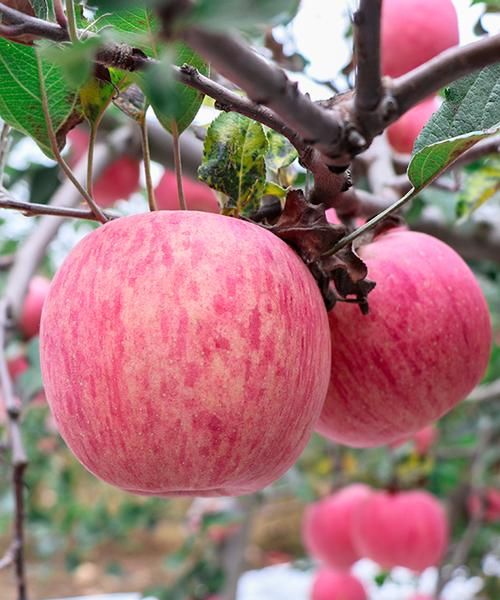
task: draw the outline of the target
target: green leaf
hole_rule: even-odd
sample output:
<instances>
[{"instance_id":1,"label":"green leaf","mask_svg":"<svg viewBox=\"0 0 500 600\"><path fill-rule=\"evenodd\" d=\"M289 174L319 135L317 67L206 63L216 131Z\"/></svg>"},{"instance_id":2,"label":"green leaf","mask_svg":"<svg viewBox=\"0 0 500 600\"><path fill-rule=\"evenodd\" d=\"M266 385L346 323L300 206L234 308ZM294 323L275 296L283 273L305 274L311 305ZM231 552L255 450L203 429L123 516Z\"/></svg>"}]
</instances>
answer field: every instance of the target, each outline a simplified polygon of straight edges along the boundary
<instances>
[{"instance_id":1,"label":"green leaf","mask_svg":"<svg viewBox=\"0 0 500 600\"><path fill-rule=\"evenodd\" d=\"M35 48L0 39L0 117L13 128L33 138L47 156L53 158L42 107L40 91L40 82ZM42 67L43 77L48 94L49 112L60 147L64 146L66 133L82 120L81 110L77 91L67 84L62 68L42 58Z\"/></svg>"},{"instance_id":2,"label":"green leaf","mask_svg":"<svg viewBox=\"0 0 500 600\"><path fill-rule=\"evenodd\" d=\"M199 178L213 188L221 192L227 196L227 201L224 207L226 213L250 214L257 210L266 185L266 168L264 158L268 150L268 142L263 127L259 124L246 117L233 113L223 113L214 120L208 130L204 145L204 154L202 163L198 171Z\"/></svg>"},{"instance_id":3,"label":"green leaf","mask_svg":"<svg viewBox=\"0 0 500 600\"><path fill-rule=\"evenodd\" d=\"M121 34L120 38L122 42L125 41L140 49L147 55L151 57L158 58L161 50L158 40L159 23L154 13L146 8L133 8L125 10L116 10L111 13L105 11L103 6L96 13L96 19L99 30L105 27L110 27ZM124 2L120 2L122 7Z\"/></svg>"},{"instance_id":4,"label":"green leaf","mask_svg":"<svg viewBox=\"0 0 500 600\"><path fill-rule=\"evenodd\" d=\"M426 125L415 143L414 152L408 170L408 175L415 188L422 188L438 176L455 160L478 141L496 133L500 130L500 65L493 65L457 81L445 90L445 100L443 104Z\"/></svg>"},{"instance_id":5,"label":"green leaf","mask_svg":"<svg viewBox=\"0 0 500 600\"><path fill-rule=\"evenodd\" d=\"M269 145L269 149L265 157L267 168L274 173L278 173L280 169L290 166L298 156L296 149L292 145L284 136L272 130L267 130L266 133Z\"/></svg>"},{"instance_id":6,"label":"green leaf","mask_svg":"<svg viewBox=\"0 0 500 600\"><path fill-rule=\"evenodd\" d=\"M189 15L189 22L208 28L219 30L224 30L231 26L243 29L256 26L274 26L288 23L296 14L300 4L300 0L256 0L202 0L198 0Z\"/></svg>"},{"instance_id":7,"label":"green leaf","mask_svg":"<svg viewBox=\"0 0 500 600\"><path fill-rule=\"evenodd\" d=\"M49 13L49 8L47 0L31 0L31 1L36 17L47 21Z\"/></svg>"},{"instance_id":8,"label":"green leaf","mask_svg":"<svg viewBox=\"0 0 500 600\"><path fill-rule=\"evenodd\" d=\"M159 82L164 82L164 86L155 85L156 94L147 94L157 118L165 129L172 133L172 121L176 121L178 133L182 133L192 122L199 110L203 102L204 95L196 90L175 81L168 64L153 68L153 73L145 75L157 76ZM208 76L209 72L209 67L205 61L189 47L180 41L174 45L174 62L177 66L188 64L194 67L203 75Z\"/></svg>"},{"instance_id":9,"label":"green leaf","mask_svg":"<svg viewBox=\"0 0 500 600\"><path fill-rule=\"evenodd\" d=\"M458 217L468 216L500 191L500 161L497 159L477 170L469 174L466 179L456 208Z\"/></svg>"},{"instance_id":10,"label":"green leaf","mask_svg":"<svg viewBox=\"0 0 500 600\"><path fill-rule=\"evenodd\" d=\"M278 184L274 182L267 181L264 190L263 195L268 195L275 196L281 199L285 199L288 190L284 188Z\"/></svg>"}]
</instances>

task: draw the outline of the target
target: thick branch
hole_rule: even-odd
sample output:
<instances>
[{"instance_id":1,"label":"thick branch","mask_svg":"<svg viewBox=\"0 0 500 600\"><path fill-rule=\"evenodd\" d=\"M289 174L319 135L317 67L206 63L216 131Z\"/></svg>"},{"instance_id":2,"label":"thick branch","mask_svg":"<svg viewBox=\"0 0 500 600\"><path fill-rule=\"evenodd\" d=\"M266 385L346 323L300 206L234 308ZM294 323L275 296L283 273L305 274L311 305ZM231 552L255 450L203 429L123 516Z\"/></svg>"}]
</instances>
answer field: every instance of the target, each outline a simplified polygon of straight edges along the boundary
<instances>
[{"instance_id":1,"label":"thick branch","mask_svg":"<svg viewBox=\"0 0 500 600\"><path fill-rule=\"evenodd\" d=\"M469 396L467 400L471 402L487 402L491 401L500 400L500 378L490 383L481 385L475 388ZM500 247L499 250L500 253Z\"/></svg>"},{"instance_id":2,"label":"thick branch","mask_svg":"<svg viewBox=\"0 0 500 600\"><path fill-rule=\"evenodd\" d=\"M398 105L398 115L403 114L410 108L435 92L456 80L476 70L500 61L500 34L483 38L466 46L450 48L421 66L393 81L392 94Z\"/></svg>"},{"instance_id":3,"label":"thick branch","mask_svg":"<svg viewBox=\"0 0 500 600\"><path fill-rule=\"evenodd\" d=\"M360 115L375 110L379 104L384 92L382 85L380 59L380 31L382 0L361 0L359 10L353 15L357 68L355 108Z\"/></svg>"},{"instance_id":4,"label":"thick branch","mask_svg":"<svg viewBox=\"0 0 500 600\"><path fill-rule=\"evenodd\" d=\"M18 35L31 34L57 42L68 41L68 33L57 24L42 20L12 8L3 3L0 3L0 14L11 24L17 26Z\"/></svg>"}]
</instances>

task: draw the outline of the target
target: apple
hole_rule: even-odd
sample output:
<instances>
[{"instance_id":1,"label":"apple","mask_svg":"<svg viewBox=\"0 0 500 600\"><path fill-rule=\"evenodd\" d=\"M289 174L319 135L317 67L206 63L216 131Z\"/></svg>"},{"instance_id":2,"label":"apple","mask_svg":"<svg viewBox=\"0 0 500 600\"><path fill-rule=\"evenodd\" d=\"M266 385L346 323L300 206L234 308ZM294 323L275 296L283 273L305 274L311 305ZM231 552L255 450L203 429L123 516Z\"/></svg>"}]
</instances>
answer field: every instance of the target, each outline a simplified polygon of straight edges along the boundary
<instances>
[{"instance_id":1,"label":"apple","mask_svg":"<svg viewBox=\"0 0 500 600\"><path fill-rule=\"evenodd\" d=\"M381 64L383 74L392 77L398 77L414 69L449 48L458 44L459 36L457 13L451 0L383 0L382 5L381 36Z\"/></svg>"},{"instance_id":2,"label":"apple","mask_svg":"<svg viewBox=\"0 0 500 600\"><path fill-rule=\"evenodd\" d=\"M340 443L356 447L367 447L383 445L411 435L440 417L465 398L480 380L488 364L492 336L488 307L474 275L457 253L441 241L425 234L395 229L378 236L372 242L360 247L358 253L368 266L368 277L378 283L369 296L369 314L364 316L355 304L339 303L329 314L332 344L331 382L317 430L326 437Z\"/></svg>"},{"instance_id":3,"label":"apple","mask_svg":"<svg viewBox=\"0 0 500 600\"><path fill-rule=\"evenodd\" d=\"M327 315L319 289L310 272L289 246L261 227L239 219L194 211L158 211L113 220L86 236L69 255L53 280L42 318L40 351L42 375L48 402L62 437L85 467L106 482L136 494L166 496L207 496L248 494L262 488L281 476L295 461L308 440L324 401L329 380L330 340Z\"/></svg>"},{"instance_id":4,"label":"apple","mask_svg":"<svg viewBox=\"0 0 500 600\"><path fill-rule=\"evenodd\" d=\"M492 523L500 521L500 489L490 488L484 491L484 513L483 517L484 521ZM481 505L481 501L478 495L475 493L470 495L467 503L470 516L477 516L480 510Z\"/></svg>"},{"instance_id":5,"label":"apple","mask_svg":"<svg viewBox=\"0 0 500 600\"><path fill-rule=\"evenodd\" d=\"M353 537L359 553L376 562L385 570L399 565L419 572L440 562L447 548L448 542L448 524L444 509L435 497L424 491L410 491L408 492L373 492L359 508L353 521Z\"/></svg>"},{"instance_id":6,"label":"apple","mask_svg":"<svg viewBox=\"0 0 500 600\"><path fill-rule=\"evenodd\" d=\"M30 282L27 294L23 306L19 320L19 327L25 338L29 339L36 336L39 332L42 309L50 287L50 280L42 276L34 276Z\"/></svg>"},{"instance_id":7,"label":"apple","mask_svg":"<svg viewBox=\"0 0 500 600\"><path fill-rule=\"evenodd\" d=\"M411 600L435 600L435 597L428 595L422 594L418 594L408 599Z\"/></svg>"},{"instance_id":8,"label":"apple","mask_svg":"<svg viewBox=\"0 0 500 600\"><path fill-rule=\"evenodd\" d=\"M14 380L24 372L29 369L29 364L27 358L23 354L19 354L14 357L10 358L7 362L8 371L11 378Z\"/></svg>"},{"instance_id":9,"label":"apple","mask_svg":"<svg viewBox=\"0 0 500 600\"><path fill-rule=\"evenodd\" d=\"M184 195L188 209L216 213L220 213L220 207L217 199L213 191L205 184L187 177L182 177ZM155 190L156 201L159 209L166 210L173 210L180 209L177 186L176 173L166 169Z\"/></svg>"},{"instance_id":10,"label":"apple","mask_svg":"<svg viewBox=\"0 0 500 600\"><path fill-rule=\"evenodd\" d=\"M311 600L367 600L367 596L363 586L359 580L354 576L344 572L339 572L329 569L323 568L318 571L314 579L311 594Z\"/></svg>"},{"instance_id":11,"label":"apple","mask_svg":"<svg viewBox=\"0 0 500 600\"><path fill-rule=\"evenodd\" d=\"M439 100L435 97L431 97L413 107L400 118L387 128L387 132L388 140L392 148L397 152L407 154L411 154L416 140L425 124L428 122L434 112L437 111L440 105Z\"/></svg>"},{"instance_id":12,"label":"apple","mask_svg":"<svg viewBox=\"0 0 500 600\"><path fill-rule=\"evenodd\" d=\"M368 486L361 484L352 484L318 502L309 505L305 511L303 523L302 536L306 547L310 554L319 558L332 567L342 570L348 569L358 560L362 557L355 547L352 537L352 522L358 508L371 494L371 490Z\"/></svg>"},{"instance_id":13,"label":"apple","mask_svg":"<svg viewBox=\"0 0 500 600\"><path fill-rule=\"evenodd\" d=\"M395 448L411 441L414 445L418 455L423 456L427 454L438 438L439 432L437 428L433 423L421 429L409 437L406 437L395 441L390 444L391 448Z\"/></svg>"},{"instance_id":14,"label":"apple","mask_svg":"<svg viewBox=\"0 0 500 600\"><path fill-rule=\"evenodd\" d=\"M139 188L140 180L140 161L127 155L118 158L109 165L104 170L94 183L93 188L93 195L94 199L98 205L104 208L108 208L121 199L126 199ZM71 166L80 161L88 151L89 141L89 134L85 131L76 127L68 135L68 139L70 140L72 153L70 161Z\"/></svg>"}]
</instances>

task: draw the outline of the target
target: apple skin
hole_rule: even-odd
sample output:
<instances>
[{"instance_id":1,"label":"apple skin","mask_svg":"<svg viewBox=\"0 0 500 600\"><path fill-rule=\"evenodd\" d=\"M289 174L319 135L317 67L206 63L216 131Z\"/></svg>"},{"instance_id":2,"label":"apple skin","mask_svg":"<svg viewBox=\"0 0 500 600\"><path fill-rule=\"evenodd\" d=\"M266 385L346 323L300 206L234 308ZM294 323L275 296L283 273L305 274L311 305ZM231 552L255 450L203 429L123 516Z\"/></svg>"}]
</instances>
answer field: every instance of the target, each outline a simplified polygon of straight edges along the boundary
<instances>
[{"instance_id":1,"label":"apple skin","mask_svg":"<svg viewBox=\"0 0 500 600\"><path fill-rule=\"evenodd\" d=\"M332 343L331 382L317 431L326 437L340 443L356 447L372 447L386 444L411 435L428 424L435 421L466 397L480 380L488 364L492 336L488 307L474 275L456 252L436 238L417 232L394 229L375 238L373 242L359 248L358 253L368 266L368 277L378 283L368 297L370 312L365 317L355 304L339 303L329 314Z\"/></svg>"},{"instance_id":2,"label":"apple skin","mask_svg":"<svg viewBox=\"0 0 500 600\"><path fill-rule=\"evenodd\" d=\"M322 560L330 566L340 570L347 570L358 560L362 557L355 548L352 536L352 522L358 508L371 494L371 490L368 486L361 484L352 484L325 498L308 506L304 514L302 536L306 547L310 554Z\"/></svg>"},{"instance_id":3,"label":"apple skin","mask_svg":"<svg viewBox=\"0 0 500 600\"><path fill-rule=\"evenodd\" d=\"M381 34L381 46L382 70L383 74L393 77L398 77L414 69L449 48L459 43L459 34L457 14L451 0L383 0L382 7Z\"/></svg>"},{"instance_id":4,"label":"apple skin","mask_svg":"<svg viewBox=\"0 0 500 600\"><path fill-rule=\"evenodd\" d=\"M330 344L327 315L318 287L304 264L284 242L260 227L238 219L193 211L159 211L112 220L87 236L74 249L55 276L43 313L41 333L41 366L46 395L61 435L84 466L102 480L125 490L142 495L185 496L241 495L261 489L282 475L293 464L307 442L321 409L329 382Z\"/></svg>"},{"instance_id":5,"label":"apple skin","mask_svg":"<svg viewBox=\"0 0 500 600\"><path fill-rule=\"evenodd\" d=\"M217 199L213 191L205 184L187 177L182 177L184 195L188 209L216 213L220 213L220 207ZM159 209L164 210L175 210L180 209L177 187L176 173L166 169L155 190L156 201Z\"/></svg>"},{"instance_id":6,"label":"apple skin","mask_svg":"<svg viewBox=\"0 0 500 600\"><path fill-rule=\"evenodd\" d=\"M140 183L140 162L132 157L125 155L118 158L109 165L104 170L94 183L93 188L93 195L94 199L99 206L103 208L109 208L117 201L121 199L128 199L130 195L138 190ZM71 146L72 153L69 161L72 166L76 164L84 157L88 150L89 142L89 135L87 131L77 128L69 132L68 136Z\"/></svg>"},{"instance_id":7,"label":"apple skin","mask_svg":"<svg viewBox=\"0 0 500 600\"><path fill-rule=\"evenodd\" d=\"M435 443L439 435L439 430L433 423L421 429L409 437L406 437L395 441L390 444L391 448L396 448L406 443L411 442L414 444L416 452L421 456L425 456L430 450Z\"/></svg>"},{"instance_id":8,"label":"apple skin","mask_svg":"<svg viewBox=\"0 0 500 600\"><path fill-rule=\"evenodd\" d=\"M488 488L485 492L484 498L485 504L483 519L486 522L492 523L500 521L500 489ZM468 499L467 504L469 513L472 517L477 515L480 509L480 500L477 494L471 494Z\"/></svg>"},{"instance_id":9,"label":"apple skin","mask_svg":"<svg viewBox=\"0 0 500 600\"><path fill-rule=\"evenodd\" d=\"M357 549L364 556L373 560L385 569L402 566L419 572L440 562L447 548L449 535L446 515L442 506L434 496L425 491L396 492L374 492L359 508L353 523L353 535Z\"/></svg>"},{"instance_id":10,"label":"apple skin","mask_svg":"<svg viewBox=\"0 0 500 600\"><path fill-rule=\"evenodd\" d=\"M44 303L50 288L50 280L42 276L34 276L30 282L27 294L23 306L19 320L19 326L21 331L26 339L30 339L39 334L41 316Z\"/></svg>"},{"instance_id":11,"label":"apple skin","mask_svg":"<svg viewBox=\"0 0 500 600\"><path fill-rule=\"evenodd\" d=\"M387 133L388 141L393 149L397 152L405 154L411 154L416 140L425 124L428 122L434 112L438 110L440 103L436 97L431 97L413 107L400 118L387 128Z\"/></svg>"},{"instance_id":12,"label":"apple skin","mask_svg":"<svg viewBox=\"0 0 500 600\"><path fill-rule=\"evenodd\" d=\"M323 568L318 571L314 579L310 598L313 600L367 600L367 596L363 586L359 580L354 576L344 572L338 572L327 568Z\"/></svg>"}]
</instances>

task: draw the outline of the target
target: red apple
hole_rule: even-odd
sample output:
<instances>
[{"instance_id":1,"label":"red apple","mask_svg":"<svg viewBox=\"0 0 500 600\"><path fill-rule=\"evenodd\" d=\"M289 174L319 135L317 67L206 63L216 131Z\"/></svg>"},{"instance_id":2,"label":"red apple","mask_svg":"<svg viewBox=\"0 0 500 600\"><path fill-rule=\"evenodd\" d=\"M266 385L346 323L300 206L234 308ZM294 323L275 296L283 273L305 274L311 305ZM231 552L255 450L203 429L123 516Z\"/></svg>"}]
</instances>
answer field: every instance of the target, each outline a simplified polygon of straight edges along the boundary
<instances>
[{"instance_id":1,"label":"red apple","mask_svg":"<svg viewBox=\"0 0 500 600\"><path fill-rule=\"evenodd\" d=\"M435 598L436 597L423 594L418 594L412 597L408 599L410 600L435 600Z\"/></svg>"},{"instance_id":2,"label":"red apple","mask_svg":"<svg viewBox=\"0 0 500 600\"><path fill-rule=\"evenodd\" d=\"M29 364L26 358L23 354L20 354L12 358L7 361L7 365L10 377L14 380L24 372L29 369Z\"/></svg>"},{"instance_id":3,"label":"red apple","mask_svg":"<svg viewBox=\"0 0 500 600\"><path fill-rule=\"evenodd\" d=\"M413 443L417 452L421 457L427 454L437 439L439 432L437 428L433 423L421 429L411 436L394 441L390 445L393 449L409 442Z\"/></svg>"},{"instance_id":4,"label":"red apple","mask_svg":"<svg viewBox=\"0 0 500 600\"><path fill-rule=\"evenodd\" d=\"M450 47L457 45L459 41L458 21L456 11L451 0L383 0L382 5L381 39L382 69L383 74L393 77L398 77L426 62Z\"/></svg>"},{"instance_id":5,"label":"red apple","mask_svg":"<svg viewBox=\"0 0 500 600\"><path fill-rule=\"evenodd\" d=\"M307 549L312 555L321 559L336 569L349 569L351 565L362 557L354 546L352 535L352 522L358 508L371 494L371 489L367 486L360 484L354 484L346 487L326 498L307 507L304 515L302 536Z\"/></svg>"},{"instance_id":6,"label":"red apple","mask_svg":"<svg viewBox=\"0 0 500 600\"><path fill-rule=\"evenodd\" d=\"M259 490L281 476L295 461L308 440L324 401L329 378L330 346L327 315L318 286L303 263L287 245L271 233L249 222L214 214L191 211L161 211L115 219L86 236L70 254L56 275L43 313L41 333L41 366L46 395L60 432L79 460L95 475L117 487L137 494L167 496L179 495L208 496L244 494Z\"/></svg>"},{"instance_id":7,"label":"red apple","mask_svg":"<svg viewBox=\"0 0 500 600\"><path fill-rule=\"evenodd\" d=\"M98 205L104 208L110 207L117 201L121 199L126 199L139 188L140 174L140 162L136 159L125 155L118 158L108 166L94 183L93 190L93 196ZM71 145L72 155L69 163L73 165L80 161L88 151L89 141L89 134L85 131L76 127L68 135Z\"/></svg>"},{"instance_id":8,"label":"red apple","mask_svg":"<svg viewBox=\"0 0 500 600\"><path fill-rule=\"evenodd\" d=\"M484 499L484 508L483 519L487 522L496 522L500 521L500 489L490 488L485 490ZM481 505L481 500L477 494L470 494L468 501L468 509L471 516L475 516L479 513Z\"/></svg>"},{"instance_id":9,"label":"red apple","mask_svg":"<svg viewBox=\"0 0 500 600\"><path fill-rule=\"evenodd\" d=\"M320 570L315 576L313 583L311 595L311 600L367 600L367 596L363 586L357 578L347 573L339 572L325 568Z\"/></svg>"},{"instance_id":10,"label":"red apple","mask_svg":"<svg viewBox=\"0 0 500 600\"><path fill-rule=\"evenodd\" d=\"M39 332L42 309L51 284L50 280L41 276L34 276L30 283L19 320L19 326L25 338L29 339L36 336Z\"/></svg>"},{"instance_id":11,"label":"red apple","mask_svg":"<svg viewBox=\"0 0 500 600\"><path fill-rule=\"evenodd\" d=\"M353 535L356 546L361 555L371 559L387 569L397 566L402 566L419 572L440 562L448 546L448 526L445 511L437 499L425 491L411 491L395 493L383 492L373 493L359 508L353 522Z\"/></svg>"},{"instance_id":12,"label":"red apple","mask_svg":"<svg viewBox=\"0 0 500 600\"><path fill-rule=\"evenodd\" d=\"M465 398L480 380L488 364L492 336L488 307L474 275L457 253L442 242L425 234L397 229L381 235L372 242L361 247L358 252L368 266L368 276L378 284L369 297L369 314L364 317L356 305L339 303L329 314L332 343L332 361L330 387L318 427L320 433L337 442L357 447L366 447L383 445L412 434L440 417Z\"/></svg>"},{"instance_id":13,"label":"red apple","mask_svg":"<svg viewBox=\"0 0 500 600\"><path fill-rule=\"evenodd\" d=\"M439 100L435 97L431 97L412 108L399 119L389 126L387 130L388 139L390 144L395 151L406 154L411 154L416 140L422 129L429 120L434 112L439 109Z\"/></svg>"},{"instance_id":14,"label":"red apple","mask_svg":"<svg viewBox=\"0 0 500 600\"><path fill-rule=\"evenodd\" d=\"M188 209L216 213L220 213L220 207L214 192L205 184L187 177L183 177L182 181L185 200ZM164 210L173 210L180 209L180 205L178 195L176 173L166 169L155 190L155 194L158 208Z\"/></svg>"}]
</instances>

